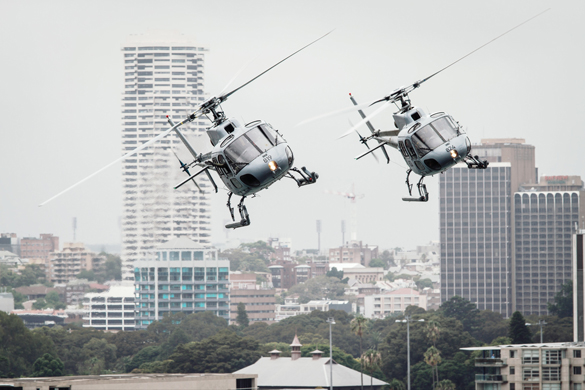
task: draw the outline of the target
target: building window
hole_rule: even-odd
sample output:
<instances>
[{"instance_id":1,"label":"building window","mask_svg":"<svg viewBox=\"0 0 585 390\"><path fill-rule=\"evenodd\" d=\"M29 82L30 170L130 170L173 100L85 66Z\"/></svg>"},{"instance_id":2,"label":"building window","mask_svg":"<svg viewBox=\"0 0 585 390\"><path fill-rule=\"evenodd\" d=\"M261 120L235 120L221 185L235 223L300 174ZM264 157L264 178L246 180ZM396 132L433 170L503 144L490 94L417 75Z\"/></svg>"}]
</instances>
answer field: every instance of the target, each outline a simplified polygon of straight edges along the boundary
<instances>
[{"instance_id":1,"label":"building window","mask_svg":"<svg viewBox=\"0 0 585 390\"><path fill-rule=\"evenodd\" d=\"M523 380L526 381L538 381L539 375L539 369L537 368L524 368L523 371Z\"/></svg>"},{"instance_id":2,"label":"building window","mask_svg":"<svg viewBox=\"0 0 585 390\"><path fill-rule=\"evenodd\" d=\"M582 373L582 367L580 366L574 366L573 369L573 374L576 375L581 375Z\"/></svg>"},{"instance_id":3,"label":"building window","mask_svg":"<svg viewBox=\"0 0 585 390\"><path fill-rule=\"evenodd\" d=\"M524 350L522 353L522 363L525 364L538 364L539 362L539 350Z\"/></svg>"},{"instance_id":4,"label":"building window","mask_svg":"<svg viewBox=\"0 0 585 390\"><path fill-rule=\"evenodd\" d=\"M582 390L582 384L580 383L574 383L573 386L573 390Z\"/></svg>"},{"instance_id":5,"label":"building window","mask_svg":"<svg viewBox=\"0 0 585 390\"><path fill-rule=\"evenodd\" d=\"M543 367L542 370L542 379L545 381L560 381L560 367ZM581 367L574 367L577 368L581 369Z\"/></svg>"},{"instance_id":6,"label":"building window","mask_svg":"<svg viewBox=\"0 0 585 390\"><path fill-rule=\"evenodd\" d=\"M510 358L514 358L516 357L515 354L516 351L514 350L510 350Z\"/></svg>"},{"instance_id":7,"label":"building window","mask_svg":"<svg viewBox=\"0 0 585 390\"><path fill-rule=\"evenodd\" d=\"M510 383L509 389L511 390L515 390L515 383Z\"/></svg>"},{"instance_id":8,"label":"building window","mask_svg":"<svg viewBox=\"0 0 585 390\"><path fill-rule=\"evenodd\" d=\"M509 374L511 375L515 375L515 366L510 366L509 369Z\"/></svg>"},{"instance_id":9,"label":"building window","mask_svg":"<svg viewBox=\"0 0 585 390\"><path fill-rule=\"evenodd\" d=\"M573 350L573 357L576 358L581 358L581 350Z\"/></svg>"}]
</instances>

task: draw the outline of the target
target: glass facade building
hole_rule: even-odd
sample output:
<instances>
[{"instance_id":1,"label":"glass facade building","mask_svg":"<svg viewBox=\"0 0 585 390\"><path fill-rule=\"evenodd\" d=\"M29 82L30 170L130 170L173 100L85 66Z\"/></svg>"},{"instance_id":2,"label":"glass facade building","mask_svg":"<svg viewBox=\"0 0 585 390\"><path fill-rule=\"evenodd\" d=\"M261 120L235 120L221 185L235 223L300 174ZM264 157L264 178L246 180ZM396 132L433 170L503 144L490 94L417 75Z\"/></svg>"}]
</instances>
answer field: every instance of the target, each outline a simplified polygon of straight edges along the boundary
<instances>
[{"instance_id":1,"label":"glass facade building","mask_svg":"<svg viewBox=\"0 0 585 390\"><path fill-rule=\"evenodd\" d=\"M200 192L193 184L185 185L177 190L172 187L186 178L174 153L187 163L192 159L174 132L122 162L123 212L121 221L122 241L123 279L133 279L134 262L150 256L157 244L179 237L186 237L203 246L211 244L211 212L209 196L211 186L206 177L197 178L198 183L205 193ZM125 154L168 129L167 115L177 121L188 116L196 105L204 101L204 54L207 49L193 43L192 39L176 33L155 32L130 37L121 49L124 57L124 90L122 96L122 122L121 153ZM181 127L182 133L191 140L204 132L209 122L203 120L187 123Z\"/></svg>"},{"instance_id":2,"label":"glass facade building","mask_svg":"<svg viewBox=\"0 0 585 390\"><path fill-rule=\"evenodd\" d=\"M511 228L511 163L491 163L486 170L469 170L465 164L459 164L442 174L439 181L440 197L441 284L441 297L442 303L454 296L460 296L477 304L478 309L498 312L507 317L511 314L512 235Z\"/></svg>"},{"instance_id":3,"label":"glass facade building","mask_svg":"<svg viewBox=\"0 0 585 390\"><path fill-rule=\"evenodd\" d=\"M136 304L136 329L145 329L150 323L161 318L166 315L182 312L188 314L204 311L209 311L229 321L230 306L229 260L219 260L217 250L207 248L203 248L194 242L185 238L179 238L163 244L158 247L152 260L143 260L136 262L134 271Z\"/></svg>"}]
</instances>

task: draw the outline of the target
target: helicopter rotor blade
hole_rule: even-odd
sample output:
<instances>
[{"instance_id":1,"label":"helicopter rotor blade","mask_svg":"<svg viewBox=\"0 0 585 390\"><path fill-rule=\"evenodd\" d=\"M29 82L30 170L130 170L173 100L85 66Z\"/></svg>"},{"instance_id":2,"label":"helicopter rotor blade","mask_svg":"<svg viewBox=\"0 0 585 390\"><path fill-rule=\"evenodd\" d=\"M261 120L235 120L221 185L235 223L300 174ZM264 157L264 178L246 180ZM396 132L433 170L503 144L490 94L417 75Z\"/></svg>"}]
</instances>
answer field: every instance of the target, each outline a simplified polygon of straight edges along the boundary
<instances>
[{"instance_id":1,"label":"helicopter rotor blade","mask_svg":"<svg viewBox=\"0 0 585 390\"><path fill-rule=\"evenodd\" d=\"M296 124L294 127L298 127L310 123L323 119L343 114L356 111L365 108L369 107L372 103L372 102L365 103L355 106L347 107L316 116L304 120Z\"/></svg>"},{"instance_id":2,"label":"helicopter rotor blade","mask_svg":"<svg viewBox=\"0 0 585 390\"><path fill-rule=\"evenodd\" d=\"M146 142L141 145L133 150L127 153L95 172L62 191L45 201L40 204L39 203L39 207L43 206L56 198L74 188L98 174L105 170L116 163L132 156L138 152L143 149L167 135L176 128L185 122L181 122L176 124L162 133Z\"/></svg>"},{"instance_id":3,"label":"helicopter rotor blade","mask_svg":"<svg viewBox=\"0 0 585 390\"><path fill-rule=\"evenodd\" d=\"M407 92L409 92L417 88L424 82L428 80L438 74L457 63L491 43L532 20L550 10L550 8L545 10L530 18L510 29L489 41L477 48L443 68L427 77L414 83L405 89L411 89Z\"/></svg>"},{"instance_id":4,"label":"helicopter rotor blade","mask_svg":"<svg viewBox=\"0 0 585 390\"><path fill-rule=\"evenodd\" d=\"M331 33L334 30L332 30L315 40L308 44L291 54L272 66L237 88L229 92L219 96L220 103L228 99L227 98L236 92L249 84L275 67L301 51L315 43Z\"/></svg>"},{"instance_id":5,"label":"helicopter rotor blade","mask_svg":"<svg viewBox=\"0 0 585 390\"><path fill-rule=\"evenodd\" d=\"M338 139L343 138L350 134L365 123L369 121L387 108L390 107L391 102L390 101L386 101L385 103L372 113L363 119L345 133L339 137L338 138Z\"/></svg>"}]
</instances>

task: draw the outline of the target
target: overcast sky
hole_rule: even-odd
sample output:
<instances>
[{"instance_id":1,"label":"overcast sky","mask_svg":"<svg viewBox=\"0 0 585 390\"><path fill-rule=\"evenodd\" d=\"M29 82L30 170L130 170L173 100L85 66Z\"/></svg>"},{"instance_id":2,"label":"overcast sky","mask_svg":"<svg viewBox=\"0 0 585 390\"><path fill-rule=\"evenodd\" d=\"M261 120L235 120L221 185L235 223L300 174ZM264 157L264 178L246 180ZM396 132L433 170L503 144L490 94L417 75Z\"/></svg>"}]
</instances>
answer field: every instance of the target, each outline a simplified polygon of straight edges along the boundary
<instances>
[{"instance_id":1,"label":"overcast sky","mask_svg":"<svg viewBox=\"0 0 585 390\"><path fill-rule=\"evenodd\" d=\"M237 86L294 51L334 28L333 33L229 98L223 107L228 115L247 121L263 118L281 131L295 152L295 164L320 173L318 184L298 189L292 181L284 180L245 202L252 219L252 226L229 232L229 239L246 241L276 237L291 238L294 249L317 248L316 220L322 220L321 248L341 245L341 220L347 220L346 240L350 236L351 202L325 191L355 192L364 196L357 201L358 238L371 245L412 248L438 238L438 176L425 179L431 197L428 203L402 203L401 198L406 195L405 164L396 150L390 151L392 164L378 163L370 157L355 161L354 157L366 150L353 136L335 140L360 118L356 112L296 127L304 119L349 106L348 92L364 103L431 74L507 30L547 8L551 10L441 73L411 94L412 102L428 111L447 111L466 128L473 143L485 138L522 138L536 147L536 162L541 174L585 176L583 158L585 90L585 1L562 1L298 1L0 1L0 125L0 232L15 232L21 237L50 233L60 236L61 243L73 240L72 218L77 217L77 240L90 244L115 244L120 242L119 219L122 207L120 163L40 209L38 204L117 158L120 152L123 57L120 47L130 35L154 29L175 30L195 38L197 44L210 48L205 60L205 84L207 93L216 94L248 63L233 85ZM213 196L213 242L226 241L224 226L229 217L225 190ZM373 121L377 128L393 129L391 111L387 110Z\"/></svg>"}]
</instances>

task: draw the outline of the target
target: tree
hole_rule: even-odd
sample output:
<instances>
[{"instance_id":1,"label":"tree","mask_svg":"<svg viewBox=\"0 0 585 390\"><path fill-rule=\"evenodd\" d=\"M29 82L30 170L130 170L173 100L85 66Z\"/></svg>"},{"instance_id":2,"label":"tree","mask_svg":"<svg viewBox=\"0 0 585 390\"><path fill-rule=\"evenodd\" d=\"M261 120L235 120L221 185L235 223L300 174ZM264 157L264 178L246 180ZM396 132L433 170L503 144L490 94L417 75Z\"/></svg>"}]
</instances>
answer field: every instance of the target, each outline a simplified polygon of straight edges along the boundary
<instances>
[{"instance_id":1,"label":"tree","mask_svg":"<svg viewBox=\"0 0 585 390\"><path fill-rule=\"evenodd\" d=\"M508 337L512 340L512 344L520 344L531 343L532 336L530 331L526 325L526 322L520 311L515 311L512 316L509 323Z\"/></svg>"},{"instance_id":2,"label":"tree","mask_svg":"<svg viewBox=\"0 0 585 390\"><path fill-rule=\"evenodd\" d=\"M572 280L568 279L561 287L561 289L554 297L554 303L550 302L547 303L548 310L551 315L555 315L560 318L569 317L573 317L573 285Z\"/></svg>"},{"instance_id":3,"label":"tree","mask_svg":"<svg viewBox=\"0 0 585 390\"><path fill-rule=\"evenodd\" d=\"M433 387L434 389L439 380L439 376L438 367L442 360L440 355L440 351L436 347L436 343L441 331L438 321L431 320L426 323L426 335L428 339L432 342L432 346L425 352L424 357L425 363L431 366L433 381Z\"/></svg>"},{"instance_id":4,"label":"tree","mask_svg":"<svg viewBox=\"0 0 585 390\"><path fill-rule=\"evenodd\" d=\"M244 302L239 302L237 306L237 313L236 322L242 327L246 327L249 325L249 321Z\"/></svg>"},{"instance_id":5,"label":"tree","mask_svg":"<svg viewBox=\"0 0 585 390\"><path fill-rule=\"evenodd\" d=\"M173 362L169 364L169 372L192 373L230 373L253 364L260 358L259 345L257 341L248 337L241 337L230 330L225 329L213 336L200 342L194 342L184 345L179 345L176 350L170 357Z\"/></svg>"},{"instance_id":6,"label":"tree","mask_svg":"<svg viewBox=\"0 0 585 390\"><path fill-rule=\"evenodd\" d=\"M425 288L433 288L433 283L431 279L426 278L424 279L419 279L419 280L415 282L418 289L421 290Z\"/></svg>"},{"instance_id":7,"label":"tree","mask_svg":"<svg viewBox=\"0 0 585 390\"><path fill-rule=\"evenodd\" d=\"M360 358L362 354L362 340L365 329L367 325L368 319L361 315L357 315L350 323L351 331L355 334L360 337ZM361 389L363 390L363 370L364 366L362 360L360 365L361 381Z\"/></svg>"},{"instance_id":8,"label":"tree","mask_svg":"<svg viewBox=\"0 0 585 390\"><path fill-rule=\"evenodd\" d=\"M388 386L389 390L406 390L405 386L403 382L395 378L390 381Z\"/></svg>"},{"instance_id":9,"label":"tree","mask_svg":"<svg viewBox=\"0 0 585 390\"><path fill-rule=\"evenodd\" d=\"M471 333L473 337L485 343L490 343L495 339L507 335L508 325L507 321L505 321L500 313L487 310L483 310L479 312L478 319L478 327Z\"/></svg>"},{"instance_id":10,"label":"tree","mask_svg":"<svg viewBox=\"0 0 585 390\"><path fill-rule=\"evenodd\" d=\"M458 319L462 324L465 331L471 332L479 326L479 311L475 304L459 296L454 296L442 304L439 309L444 316Z\"/></svg>"},{"instance_id":11,"label":"tree","mask_svg":"<svg viewBox=\"0 0 585 390\"><path fill-rule=\"evenodd\" d=\"M373 388L373 379L374 371L379 368L379 364L381 363L382 359L381 353L373 350L367 350L361 357L361 361L364 367L369 373L371 381L370 388Z\"/></svg>"},{"instance_id":12,"label":"tree","mask_svg":"<svg viewBox=\"0 0 585 390\"><path fill-rule=\"evenodd\" d=\"M383 260L379 258L375 258L377 259L372 259L369 264L369 267L375 268L376 267L381 268L388 269L388 263Z\"/></svg>"},{"instance_id":13,"label":"tree","mask_svg":"<svg viewBox=\"0 0 585 390\"><path fill-rule=\"evenodd\" d=\"M438 390L455 390L455 384L449 380L447 379L440 381L437 385L435 389Z\"/></svg>"},{"instance_id":14,"label":"tree","mask_svg":"<svg viewBox=\"0 0 585 390\"><path fill-rule=\"evenodd\" d=\"M326 273L326 276L329 277L335 277L339 279L339 280L343 280L343 276L344 276L343 270L338 270L336 269L338 268L334 267Z\"/></svg>"},{"instance_id":15,"label":"tree","mask_svg":"<svg viewBox=\"0 0 585 390\"><path fill-rule=\"evenodd\" d=\"M49 354L45 353L42 357L39 358L34 362L33 367L34 371L31 376L34 377L41 377L64 376L64 364L60 359Z\"/></svg>"},{"instance_id":16,"label":"tree","mask_svg":"<svg viewBox=\"0 0 585 390\"><path fill-rule=\"evenodd\" d=\"M83 346L82 351L85 358L84 361L80 362L80 371L94 375L98 375L103 374L105 370L112 369L117 359L116 352L116 346L110 343L106 340L102 338L93 338Z\"/></svg>"}]
</instances>

